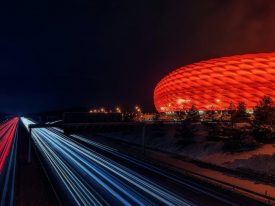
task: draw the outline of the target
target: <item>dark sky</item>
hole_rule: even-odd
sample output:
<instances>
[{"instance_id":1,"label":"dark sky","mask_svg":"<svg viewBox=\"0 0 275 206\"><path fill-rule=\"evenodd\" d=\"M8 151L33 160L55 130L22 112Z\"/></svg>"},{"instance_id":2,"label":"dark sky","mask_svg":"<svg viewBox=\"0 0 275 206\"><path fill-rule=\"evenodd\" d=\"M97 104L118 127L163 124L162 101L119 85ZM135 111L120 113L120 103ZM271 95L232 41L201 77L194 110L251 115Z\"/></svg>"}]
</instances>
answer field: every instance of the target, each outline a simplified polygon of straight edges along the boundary
<instances>
[{"instance_id":1,"label":"dark sky","mask_svg":"<svg viewBox=\"0 0 275 206\"><path fill-rule=\"evenodd\" d=\"M238 54L275 51L275 0L180 0L155 1L145 0L134 1L126 0L102 1L82 0L48 1L39 0L27 1L19 1L3 1L0 6L0 66L1 72L0 105L1 111L18 113L33 112L57 109L74 106L107 106L140 104L146 111L154 111L152 98L154 86L165 75L177 67L198 61L215 57Z\"/></svg>"}]
</instances>

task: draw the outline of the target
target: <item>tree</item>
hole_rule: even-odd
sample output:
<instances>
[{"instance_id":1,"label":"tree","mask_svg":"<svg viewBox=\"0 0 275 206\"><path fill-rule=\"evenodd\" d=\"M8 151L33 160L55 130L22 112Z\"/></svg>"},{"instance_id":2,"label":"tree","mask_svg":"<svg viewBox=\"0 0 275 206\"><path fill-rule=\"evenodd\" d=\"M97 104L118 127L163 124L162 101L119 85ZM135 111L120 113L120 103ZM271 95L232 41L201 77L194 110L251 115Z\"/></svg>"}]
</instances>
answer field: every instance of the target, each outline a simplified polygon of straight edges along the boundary
<instances>
[{"instance_id":1,"label":"tree","mask_svg":"<svg viewBox=\"0 0 275 206\"><path fill-rule=\"evenodd\" d=\"M273 105L273 102L271 98L267 96L264 96L260 101L256 107L255 106L254 111L253 132L252 133L256 140L260 142L267 143L271 143L275 141L275 132L272 126L272 125L274 121L275 109Z\"/></svg>"},{"instance_id":2,"label":"tree","mask_svg":"<svg viewBox=\"0 0 275 206\"><path fill-rule=\"evenodd\" d=\"M258 125L261 125L266 124L270 125L272 124L274 120L274 116L275 108L274 108L272 99L268 96L264 96L260 101L258 105L254 108L254 123Z\"/></svg>"},{"instance_id":3,"label":"tree","mask_svg":"<svg viewBox=\"0 0 275 206\"><path fill-rule=\"evenodd\" d=\"M210 122L206 123L208 130L208 132L207 139L211 141L220 141L220 136L222 135L223 131L222 124L219 122Z\"/></svg>"},{"instance_id":4,"label":"tree","mask_svg":"<svg viewBox=\"0 0 275 206\"><path fill-rule=\"evenodd\" d=\"M194 142L195 131L196 127L193 123L194 122L196 122L200 120L200 117L199 112L195 106L196 105L192 105L190 109L187 112L186 118L185 119L181 121L179 125L177 125L176 132L175 136L178 140L179 145L183 147Z\"/></svg>"},{"instance_id":5,"label":"tree","mask_svg":"<svg viewBox=\"0 0 275 206\"><path fill-rule=\"evenodd\" d=\"M272 127L271 127L267 125L254 125L253 127L252 134L254 137L258 142L267 143L273 143L275 140L275 133Z\"/></svg>"},{"instance_id":6,"label":"tree","mask_svg":"<svg viewBox=\"0 0 275 206\"><path fill-rule=\"evenodd\" d=\"M228 114L233 115L233 114L236 110L236 108L233 102L231 101L229 105L227 111L228 109Z\"/></svg>"},{"instance_id":7,"label":"tree","mask_svg":"<svg viewBox=\"0 0 275 206\"><path fill-rule=\"evenodd\" d=\"M236 108L233 102L231 101L229 105L227 110L228 112L229 118L231 123L231 127L234 127L234 119L235 121L234 116L236 112Z\"/></svg>"},{"instance_id":8,"label":"tree","mask_svg":"<svg viewBox=\"0 0 275 206\"><path fill-rule=\"evenodd\" d=\"M258 147L259 145L252 136L251 137L250 130L247 128L235 128L231 130L231 134L232 134L231 138L227 139L224 144L223 148L225 151L234 152L239 152L243 151L252 150Z\"/></svg>"},{"instance_id":9,"label":"tree","mask_svg":"<svg viewBox=\"0 0 275 206\"><path fill-rule=\"evenodd\" d=\"M190 119L185 119L179 123L176 128L175 138L177 138L177 143L182 147L184 147L194 142L195 132L195 128Z\"/></svg>"},{"instance_id":10,"label":"tree","mask_svg":"<svg viewBox=\"0 0 275 206\"><path fill-rule=\"evenodd\" d=\"M247 121L247 118L248 116L246 112L246 104L244 102L240 101L238 104L237 109L234 113L231 118L232 122L242 122Z\"/></svg>"}]
</instances>

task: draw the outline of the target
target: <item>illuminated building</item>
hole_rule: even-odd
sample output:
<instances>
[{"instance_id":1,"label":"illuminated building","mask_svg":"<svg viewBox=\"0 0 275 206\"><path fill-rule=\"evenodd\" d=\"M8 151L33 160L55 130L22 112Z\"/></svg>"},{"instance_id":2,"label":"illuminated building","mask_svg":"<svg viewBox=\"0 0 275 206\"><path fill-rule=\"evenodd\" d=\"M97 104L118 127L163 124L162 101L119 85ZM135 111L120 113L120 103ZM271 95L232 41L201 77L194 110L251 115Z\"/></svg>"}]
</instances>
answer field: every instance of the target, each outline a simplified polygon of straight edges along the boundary
<instances>
[{"instance_id":1,"label":"illuminated building","mask_svg":"<svg viewBox=\"0 0 275 206\"><path fill-rule=\"evenodd\" d=\"M225 110L231 102L236 105L241 101L246 103L248 109L252 109L264 95L270 96L271 98L275 100L275 53L260 53L256 54L239 55L235 56L218 58L191 64L177 69L173 71L163 78L157 85L154 91L154 102L156 109L160 112L168 112L179 111L188 109L194 104L199 110L210 110L208 109Z\"/></svg>"}]
</instances>

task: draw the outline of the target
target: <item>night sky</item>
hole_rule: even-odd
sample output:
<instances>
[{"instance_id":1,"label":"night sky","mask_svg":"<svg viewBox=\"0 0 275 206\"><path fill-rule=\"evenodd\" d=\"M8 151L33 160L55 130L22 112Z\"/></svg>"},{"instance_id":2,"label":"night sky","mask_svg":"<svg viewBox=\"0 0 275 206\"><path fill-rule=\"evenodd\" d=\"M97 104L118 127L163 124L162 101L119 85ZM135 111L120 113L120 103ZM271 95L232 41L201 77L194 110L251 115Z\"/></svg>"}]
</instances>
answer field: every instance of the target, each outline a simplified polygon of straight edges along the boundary
<instances>
[{"instance_id":1,"label":"night sky","mask_svg":"<svg viewBox=\"0 0 275 206\"><path fill-rule=\"evenodd\" d=\"M45 111L80 106L113 106L120 105L124 107L139 104L146 111L154 111L153 100L153 89L157 82L169 72L178 67L201 60L229 55L250 53L275 51L275 0L202 0L156 1L144 0L134 1L126 0L102 1L82 0L48 1L39 0L27 1L2 1L0 8L0 62L1 76L0 99L0 110L4 112L20 113Z\"/></svg>"}]
</instances>

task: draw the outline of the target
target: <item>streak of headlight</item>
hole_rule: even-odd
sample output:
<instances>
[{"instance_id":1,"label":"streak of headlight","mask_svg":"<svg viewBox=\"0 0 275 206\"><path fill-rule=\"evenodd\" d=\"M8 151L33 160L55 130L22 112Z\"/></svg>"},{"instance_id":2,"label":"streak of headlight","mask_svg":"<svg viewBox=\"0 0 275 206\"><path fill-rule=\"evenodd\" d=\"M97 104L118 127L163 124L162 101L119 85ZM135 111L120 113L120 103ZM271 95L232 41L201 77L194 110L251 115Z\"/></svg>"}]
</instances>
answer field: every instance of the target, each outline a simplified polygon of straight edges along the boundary
<instances>
[{"instance_id":1,"label":"streak of headlight","mask_svg":"<svg viewBox=\"0 0 275 206\"><path fill-rule=\"evenodd\" d=\"M107 146L91 140L83 137L79 135L72 135L70 136L74 138L73 139L79 140L83 142L87 143L106 152L110 153L113 155L126 160L130 163L133 164L137 165L159 174L170 179L183 185L185 185L190 188L215 198L230 205L237 205L232 202L222 197L218 194L213 193L206 190L200 187L202 185L199 185L194 182L191 183L187 181L183 181L175 175L168 173L168 172L153 165L137 159L125 154L120 152L116 149Z\"/></svg>"},{"instance_id":2,"label":"streak of headlight","mask_svg":"<svg viewBox=\"0 0 275 206\"><path fill-rule=\"evenodd\" d=\"M192 205L191 203L164 188L134 171L113 161L110 159L97 153L93 150L89 149L66 136L52 129L43 129L33 129L32 137L37 147L48 162L54 172L56 173L73 200L75 205L105 205L109 203L111 204L134 205ZM22 117L22 122L26 127L34 122ZM105 202L102 197L102 196L104 196Z\"/></svg>"}]
</instances>

